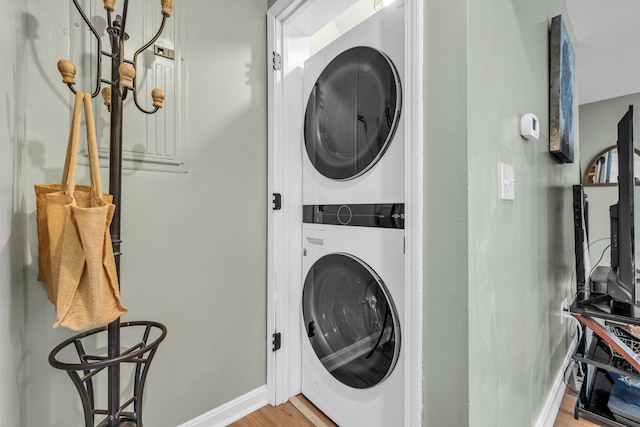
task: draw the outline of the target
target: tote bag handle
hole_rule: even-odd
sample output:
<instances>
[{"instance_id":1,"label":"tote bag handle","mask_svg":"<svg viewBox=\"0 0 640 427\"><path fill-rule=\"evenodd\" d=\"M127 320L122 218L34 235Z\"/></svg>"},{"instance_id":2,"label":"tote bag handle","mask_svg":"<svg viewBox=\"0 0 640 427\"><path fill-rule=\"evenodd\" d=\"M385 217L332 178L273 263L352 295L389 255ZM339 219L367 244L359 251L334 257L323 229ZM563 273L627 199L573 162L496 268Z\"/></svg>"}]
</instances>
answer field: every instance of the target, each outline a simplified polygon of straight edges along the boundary
<instances>
[{"instance_id":1,"label":"tote bag handle","mask_svg":"<svg viewBox=\"0 0 640 427\"><path fill-rule=\"evenodd\" d=\"M70 132L62 178L61 189L71 196L75 193L77 161L81 121L82 107L84 105L86 125L86 135L88 150L92 197L97 201L96 199L102 200L102 190L95 124L90 94L78 91L76 95Z\"/></svg>"},{"instance_id":2,"label":"tote bag handle","mask_svg":"<svg viewBox=\"0 0 640 427\"><path fill-rule=\"evenodd\" d=\"M89 162L91 182L94 200L98 199L102 202L102 189L99 159L96 132L91 97L90 93L84 93L84 104L87 130L86 131L87 142L89 158Z\"/></svg>"},{"instance_id":3,"label":"tote bag handle","mask_svg":"<svg viewBox=\"0 0 640 427\"><path fill-rule=\"evenodd\" d=\"M67 192L71 191L71 195L75 188L75 181L77 165L78 144L79 140L81 120L83 93L78 91L76 95L72 118L63 172L61 183L61 190Z\"/></svg>"}]
</instances>

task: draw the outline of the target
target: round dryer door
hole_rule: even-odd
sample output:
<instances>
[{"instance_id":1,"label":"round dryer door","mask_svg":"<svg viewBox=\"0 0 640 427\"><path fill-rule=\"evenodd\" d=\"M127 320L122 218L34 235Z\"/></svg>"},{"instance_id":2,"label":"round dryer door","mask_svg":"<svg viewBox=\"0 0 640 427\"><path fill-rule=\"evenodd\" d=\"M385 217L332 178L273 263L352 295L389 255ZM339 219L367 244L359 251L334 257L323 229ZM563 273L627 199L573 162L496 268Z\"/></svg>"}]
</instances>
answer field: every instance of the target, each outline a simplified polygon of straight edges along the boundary
<instances>
[{"instance_id":1,"label":"round dryer door","mask_svg":"<svg viewBox=\"0 0 640 427\"><path fill-rule=\"evenodd\" d=\"M310 161L321 174L331 179L342 180L352 179L366 172L381 158L393 138L400 117L401 91L399 76L391 60L384 53L369 47L355 47L344 52L331 61L323 71L314 85L307 104L304 127L305 145Z\"/></svg>"},{"instance_id":2,"label":"round dryer door","mask_svg":"<svg viewBox=\"0 0 640 427\"><path fill-rule=\"evenodd\" d=\"M400 333L397 313L386 287L378 275L362 261L348 254L334 253L321 258L312 266L305 280L303 292L303 315L306 331L316 355L324 366L336 379L350 387L361 389L375 386L389 376L398 359L400 344Z\"/></svg>"}]
</instances>

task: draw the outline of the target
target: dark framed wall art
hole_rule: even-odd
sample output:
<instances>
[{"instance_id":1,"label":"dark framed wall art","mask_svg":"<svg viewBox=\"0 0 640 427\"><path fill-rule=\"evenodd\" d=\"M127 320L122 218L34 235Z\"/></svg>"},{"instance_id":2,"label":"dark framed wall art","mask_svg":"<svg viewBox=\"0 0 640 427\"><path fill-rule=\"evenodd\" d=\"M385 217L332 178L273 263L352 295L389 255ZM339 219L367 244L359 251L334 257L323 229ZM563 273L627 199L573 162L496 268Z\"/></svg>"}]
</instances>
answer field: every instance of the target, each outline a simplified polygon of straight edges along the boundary
<instances>
[{"instance_id":1,"label":"dark framed wall art","mask_svg":"<svg viewBox=\"0 0 640 427\"><path fill-rule=\"evenodd\" d=\"M549 116L550 130L549 134L550 142L550 151L556 158L565 163L573 163L574 159L575 125L575 56L569 35L561 16L552 17L550 36L550 96L549 101L550 107Z\"/></svg>"}]
</instances>

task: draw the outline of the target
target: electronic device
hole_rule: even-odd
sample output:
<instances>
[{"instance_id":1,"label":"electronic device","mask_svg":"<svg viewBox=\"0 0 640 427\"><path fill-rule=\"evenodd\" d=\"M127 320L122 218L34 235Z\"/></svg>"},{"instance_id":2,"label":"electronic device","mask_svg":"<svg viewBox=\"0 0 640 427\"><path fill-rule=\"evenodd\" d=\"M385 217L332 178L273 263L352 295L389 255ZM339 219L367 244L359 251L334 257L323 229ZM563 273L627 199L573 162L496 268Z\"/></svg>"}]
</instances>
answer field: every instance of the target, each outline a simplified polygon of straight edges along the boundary
<instances>
[{"instance_id":1,"label":"electronic device","mask_svg":"<svg viewBox=\"0 0 640 427\"><path fill-rule=\"evenodd\" d=\"M390 7L379 11L333 41L305 61L302 73L302 93L304 121L300 137L302 160L302 276L294 298L300 300L300 392L338 425L380 427L405 425L406 375L403 346L410 347L401 335L405 312L404 202L405 198L405 128L402 110L402 81L405 75L405 8Z\"/></svg>"},{"instance_id":2,"label":"electronic device","mask_svg":"<svg viewBox=\"0 0 640 427\"><path fill-rule=\"evenodd\" d=\"M539 139L539 122L538 118L535 114L531 113L527 113L521 117L521 134L525 139L530 140L532 139L537 140Z\"/></svg>"},{"instance_id":3,"label":"electronic device","mask_svg":"<svg viewBox=\"0 0 640 427\"><path fill-rule=\"evenodd\" d=\"M618 124L618 139L617 143L618 157L618 203L610 207L611 243L611 268L615 271L616 275L611 275L607 283L607 291L614 301L631 304L637 308L638 298L635 262L635 252L634 241L635 237L634 224L634 212L635 190L633 132L633 106L629 106L628 110Z\"/></svg>"},{"instance_id":4,"label":"electronic device","mask_svg":"<svg viewBox=\"0 0 640 427\"><path fill-rule=\"evenodd\" d=\"M302 203L308 205L341 204L403 203L405 197L405 123L402 111L403 90L402 83L405 75L404 8L391 7L379 11L326 46L305 61L302 74L303 124L300 142L302 146Z\"/></svg>"},{"instance_id":5,"label":"electronic device","mask_svg":"<svg viewBox=\"0 0 640 427\"><path fill-rule=\"evenodd\" d=\"M633 105L628 110L619 122L617 146L618 154L618 202L610 207L610 235L611 245L610 252L611 258L610 267L597 266L589 276L583 277L583 273L592 271L585 264L589 258L586 217L586 202L581 185L574 187L574 201L573 205L575 238L576 246L575 252L577 271L578 295L578 305L588 305L618 315L630 317L640 317L639 291L635 263L635 247L634 212L635 190L633 134Z\"/></svg>"},{"instance_id":6,"label":"electronic device","mask_svg":"<svg viewBox=\"0 0 640 427\"><path fill-rule=\"evenodd\" d=\"M591 290L590 287L589 274L591 267L588 246L588 204L583 185L573 185L573 208L574 230L575 253L576 273L576 281L579 292L581 292L584 298L588 298Z\"/></svg>"},{"instance_id":7,"label":"electronic device","mask_svg":"<svg viewBox=\"0 0 640 427\"><path fill-rule=\"evenodd\" d=\"M402 331L406 305L404 271L404 204L386 205L345 204L303 206L302 242L303 246L301 296L301 390L310 401L340 426L384 427L405 425L404 416L405 390Z\"/></svg>"}]
</instances>

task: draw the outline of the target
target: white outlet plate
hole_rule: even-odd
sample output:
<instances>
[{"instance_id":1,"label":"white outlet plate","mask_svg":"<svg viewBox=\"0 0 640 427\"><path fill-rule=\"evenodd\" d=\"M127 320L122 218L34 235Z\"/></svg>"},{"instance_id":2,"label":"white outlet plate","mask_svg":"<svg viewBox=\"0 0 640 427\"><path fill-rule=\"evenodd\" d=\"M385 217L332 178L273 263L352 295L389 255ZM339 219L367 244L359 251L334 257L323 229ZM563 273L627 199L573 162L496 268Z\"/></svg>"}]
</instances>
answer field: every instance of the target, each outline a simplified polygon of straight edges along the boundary
<instances>
[{"instance_id":1,"label":"white outlet plate","mask_svg":"<svg viewBox=\"0 0 640 427\"><path fill-rule=\"evenodd\" d=\"M569 307L568 298L566 297L562 300L560 310L560 318L561 324L565 324L564 323L565 316L569 309Z\"/></svg>"}]
</instances>

